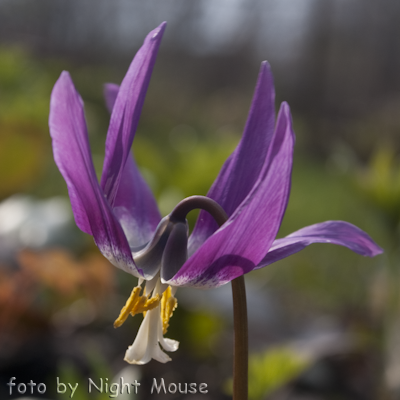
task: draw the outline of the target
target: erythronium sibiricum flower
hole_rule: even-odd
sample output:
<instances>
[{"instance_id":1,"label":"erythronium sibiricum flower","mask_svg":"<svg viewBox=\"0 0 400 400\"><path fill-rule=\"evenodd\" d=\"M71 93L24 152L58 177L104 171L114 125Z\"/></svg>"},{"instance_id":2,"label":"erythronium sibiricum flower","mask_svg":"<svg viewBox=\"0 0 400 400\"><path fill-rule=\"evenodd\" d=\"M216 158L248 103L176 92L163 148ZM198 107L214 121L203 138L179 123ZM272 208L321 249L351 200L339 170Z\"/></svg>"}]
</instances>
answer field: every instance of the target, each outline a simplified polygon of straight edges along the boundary
<instances>
[{"instance_id":1,"label":"erythronium sibiricum flower","mask_svg":"<svg viewBox=\"0 0 400 400\"><path fill-rule=\"evenodd\" d=\"M131 147L159 46L166 24L164 23L149 34L133 60L120 86L109 84L105 86L106 103L111 112L101 182L97 180L91 156L82 102L67 72L63 72L54 87L51 97L49 124L55 161L67 184L75 220L79 228L92 236L101 252L111 263L138 278L138 282L115 324L120 326L129 315L144 312L145 316L133 345L128 348L125 358L129 363L144 364L153 358L164 363L171 359L160 349L176 351L178 342L163 337L168 327L169 320L177 303L174 296L177 286L189 286L203 288L217 287L255 269L259 269L299 251L313 243L331 243L345 246L359 254L371 257L383 252L367 234L355 226L343 221L329 221L309 226L280 239L276 238L289 198L293 155L294 137L289 106L282 103L275 123L273 79L267 62L262 63L249 114L241 141L223 166L207 195L221 206L229 218L220 228L208 212L202 211L189 238L186 220L177 220L170 215L161 219L155 200L137 167L131 153Z\"/></svg>"}]
</instances>

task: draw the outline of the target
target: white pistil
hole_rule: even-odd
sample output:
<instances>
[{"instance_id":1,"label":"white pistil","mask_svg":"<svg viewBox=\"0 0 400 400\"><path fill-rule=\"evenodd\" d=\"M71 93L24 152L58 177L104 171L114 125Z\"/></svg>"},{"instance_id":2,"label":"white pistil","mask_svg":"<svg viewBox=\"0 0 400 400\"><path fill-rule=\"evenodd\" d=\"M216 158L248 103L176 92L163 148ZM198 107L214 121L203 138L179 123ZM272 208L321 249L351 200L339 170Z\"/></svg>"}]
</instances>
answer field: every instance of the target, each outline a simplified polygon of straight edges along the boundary
<instances>
[{"instance_id":1,"label":"white pistil","mask_svg":"<svg viewBox=\"0 0 400 400\"><path fill-rule=\"evenodd\" d=\"M132 364L144 364L154 359L162 363L165 363L171 360L169 356L161 350L160 345L167 351L177 351L180 342L163 337L163 323L161 315L161 306L159 305L155 308L147 311L144 319L140 327L136 337L132 345L127 348L124 360ZM155 296L162 293L162 286L159 278L155 286L152 296Z\"/></svg>"}]
</instances>

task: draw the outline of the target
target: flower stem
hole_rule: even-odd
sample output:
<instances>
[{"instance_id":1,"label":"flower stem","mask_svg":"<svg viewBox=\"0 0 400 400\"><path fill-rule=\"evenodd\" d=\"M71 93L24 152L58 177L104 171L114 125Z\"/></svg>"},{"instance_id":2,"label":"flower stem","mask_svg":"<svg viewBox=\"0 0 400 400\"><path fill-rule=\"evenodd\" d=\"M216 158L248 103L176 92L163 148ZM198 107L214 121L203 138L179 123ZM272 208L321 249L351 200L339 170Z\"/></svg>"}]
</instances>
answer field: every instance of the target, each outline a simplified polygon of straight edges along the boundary
<instances>
[{"instance_id":1,"label":"flower stem","mask_svg":"<svg viewBox=\"0 0 400 400\"><path fill-rule=\"evenodd\" d=\"M246 296L244 275L242 275L232 280L233 311L234 317L234 349L233 372L233 400L247 400L248 396L248 329ZM170 215L171 219L185 220L187 213L197 208L202 209L211 214L220 227L229 219L227 215L220 205L213 200L203 196L191 196L180 202L174 209Z\"/></svg>"},{"instance_id":2,"label":"flower stem","mask_svg":"<svg viewBox=\"0 0 400 400\"><path fill-rule=\"evenodd\" d=\"M233 374L233 400L247 400L248 396L248 333L247 306L244 275L242 275L231 281L232 287L234 322L234 351Z\"/></svg>"}]
</instances>

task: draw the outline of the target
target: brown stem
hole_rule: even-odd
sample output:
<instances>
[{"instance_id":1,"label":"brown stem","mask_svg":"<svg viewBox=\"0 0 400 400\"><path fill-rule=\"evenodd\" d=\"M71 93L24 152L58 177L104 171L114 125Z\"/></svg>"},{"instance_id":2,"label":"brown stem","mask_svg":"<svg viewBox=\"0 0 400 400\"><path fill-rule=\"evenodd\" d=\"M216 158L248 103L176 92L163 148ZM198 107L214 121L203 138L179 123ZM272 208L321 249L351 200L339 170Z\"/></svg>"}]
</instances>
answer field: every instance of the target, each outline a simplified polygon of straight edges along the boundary
<instances>
[{"instance_id":1,"label":"brown stem","mask_svg":"<svg viewBox=\"0 0 400 400\"><path fill-rule=\"evenodd\" d=\"M244 275L242 275L231 281L232 287L234 322L234 350L233 373L233 400L247 400L248 396L248 329L246 296ZM187 213L197 208L203 209L211 214L220 227L227 221L228 217L220 205L213 200L203 196L191 196L180 202L174 209L170 215L170 219L185 220Z\"/></svg>"},{"instance_id":2,"label":"brown stem","mask_svg":"<svg viewBox=\"0 0 400 400\"><path fill-rule=\"evenodd\" d=\"M243 275L231 280L232 288L234 319L234 352L233 375L233 400L247 400L248 396L248 332L247 309L245 282Z\"/></svg>"},{"instance_id":3,"label":"brown stem","mask_svg":"<svg viewBox=\"0 0 400 400\"><path fill-rule=\"evenodd\" d=\"M195 196L191 196L186 198L179 203L170 214L170 218L171 220L175 219L184 222L187 214L191 211L195 209L202 209L208 212L215 220L220 227L227 221L228 217L224 210L218 203L213 200L209 198L204 196L197 195Z\"/></svg>"}]
</instances>

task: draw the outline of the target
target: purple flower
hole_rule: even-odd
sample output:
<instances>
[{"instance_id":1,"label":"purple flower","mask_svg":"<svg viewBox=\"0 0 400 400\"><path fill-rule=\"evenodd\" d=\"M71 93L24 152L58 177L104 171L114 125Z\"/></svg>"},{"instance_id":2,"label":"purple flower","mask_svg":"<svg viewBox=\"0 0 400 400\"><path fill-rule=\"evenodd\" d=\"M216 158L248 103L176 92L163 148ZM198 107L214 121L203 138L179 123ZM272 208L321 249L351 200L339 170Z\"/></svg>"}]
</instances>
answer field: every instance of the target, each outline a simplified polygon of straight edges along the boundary
<instances>
[{"instance_id":1,"label":"purple flower","mask_svg":"<svg viewBox=\"0 0 400 400\"><path fill-rule=\"evenodd\" d=\"M139 281L115 325L119 327L129 314L144 312L145 317L134 343L127 351L126 358L128 362L142 364L153 358L163 362L171 360L160 348L158 342L166 351L175 351L179 344L175 341L163 338L176 303L174 295L177 286L208 288L220 286L243 274L270 264L297 252L313 243L331 243L345 246L359 254L371 257L383 252L364 231L346 222L331 221L309 226L281 239L276 238L289 198L293 155L294 137L289 106L282 103L275 123L273 79L267 62L262 63L250 111L241 141L225 163L207 195L221 206L230 218L220 229L209 214L201 210L196 226L188 239L187 223L173 220L168 216L161 219L154 197L140 174L130 151L158 49L166 24L164 23L149 34L133 60L120 87L108 84L105 91L108 108L112 110L106 143L105 160L100 184L98 183L92 161L82 102L67 72L63 72L54 87L51 98L49 123L55 161L67 184L76 223L81 230L92 235L101 252L112 264L137 277ZM143 280L148 281L141 295Z\"/></svg>"}]
</instances>

